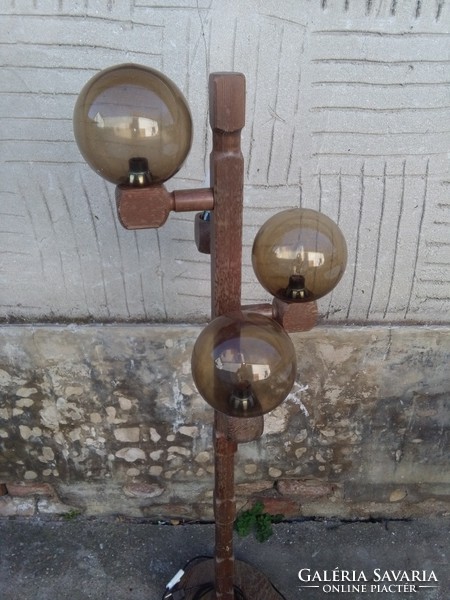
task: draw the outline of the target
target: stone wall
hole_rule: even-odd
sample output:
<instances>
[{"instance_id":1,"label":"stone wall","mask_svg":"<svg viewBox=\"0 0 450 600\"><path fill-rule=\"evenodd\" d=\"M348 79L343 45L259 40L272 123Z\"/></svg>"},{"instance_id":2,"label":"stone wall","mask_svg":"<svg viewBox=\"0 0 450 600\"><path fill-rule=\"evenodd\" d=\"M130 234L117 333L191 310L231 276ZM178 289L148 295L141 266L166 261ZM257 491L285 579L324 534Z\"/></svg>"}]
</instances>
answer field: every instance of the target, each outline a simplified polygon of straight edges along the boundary
<instances>
[{"instance_id":1,"label":"stone wall","mask_svg":"<svg viewBox=\"0 0 450 600\"><path fill-rule=\"evenodd\" d=\"M90 515L119 514L156 519L212 519L213 458L211 448L212 409L198 396L190 375L190 354L201 327L172 325L40 326L12 326L3 327L0 361L0 514L44 514L77 511ZM407 517L447 513L450 509L449 403L450 375L450 329L446 327L319 327L311 332L293 335L298 361L298 379L288 399L265 418L265 433L259 441L240 445L236 466L237 497L239 507L256 498L263 500L270 511L288 516L333 516L345 518Z\"/></svg>"}]
</instances>

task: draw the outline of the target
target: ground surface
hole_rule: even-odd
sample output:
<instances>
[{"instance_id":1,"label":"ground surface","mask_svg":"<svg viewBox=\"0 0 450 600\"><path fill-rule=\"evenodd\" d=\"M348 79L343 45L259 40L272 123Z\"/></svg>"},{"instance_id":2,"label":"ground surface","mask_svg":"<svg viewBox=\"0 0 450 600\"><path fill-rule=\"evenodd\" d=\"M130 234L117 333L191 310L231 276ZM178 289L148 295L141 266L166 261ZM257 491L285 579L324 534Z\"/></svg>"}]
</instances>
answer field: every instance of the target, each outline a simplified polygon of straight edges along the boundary
<instances>
[{"instance_id":1,"label":"ground surface","mask_svg":"<svg viewBox=\"0 0 450 600\"><path fill-rule=\"evenodd\" d=\"M161 525L113 520L103 521L78 518L72 521L0 520L0 599L5 600L154 600L161 600L166 584L185 562L197 555L210 555L212 551L214 530L212 525ZM396 600L448 600L450 596L449 550L450 544L450 519L434 519L408 522L344 523L336 521L309 521L278 524L270 541L261 544L250 538L236 540L236 556L249 562L263 571L287 600L318 600L322 598L339 598L346 600L385 598ZM415 571L420 571L421 583L414 585L416 592L396 591L395 582L379 581L387 569L391 578L401 576L403 586L412 584L405 580ZM321 581L299 581L299 569L310 569L311 577L316 570L322 579L337 567L340 581L332 583ZM343 571L354 572L359 581L348 583ZM348 585L360 585L359 590L353 594L348 592ZM330 585L345 586L330 592ZM313 584L320 587L301 587ZM303 571L304 580L309 571Z\"/></svg>"}]
</instances>

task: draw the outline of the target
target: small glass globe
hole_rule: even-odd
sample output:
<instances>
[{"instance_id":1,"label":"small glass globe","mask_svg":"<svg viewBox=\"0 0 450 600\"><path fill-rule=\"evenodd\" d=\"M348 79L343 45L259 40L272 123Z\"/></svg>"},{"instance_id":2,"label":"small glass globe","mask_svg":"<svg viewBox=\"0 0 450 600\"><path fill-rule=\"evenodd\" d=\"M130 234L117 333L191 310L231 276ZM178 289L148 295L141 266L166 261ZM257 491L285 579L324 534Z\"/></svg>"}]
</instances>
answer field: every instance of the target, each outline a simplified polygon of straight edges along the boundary
<instances>
[{"instance_id":1,"label":"small glass globe","mask_svg":"<svg viewBox=\"0 0 450 600\"><path fill-rule=\"evenodd\" d=\"M338 226L329 217L315 210L295 208L283 211L270 218L261 228L255 238L252 251L252 263L256 276L263 287L272 295L286 302L302 302L315 301L330 292L340 280L345 270L347 259L347 248L344 236Z\"/></svg>"},{"instance_id":2,"label":"small glass globe","mask_svg":"<svg viewBox=\"0 0 450 600\"><path fill-rule=\"evenodd\" d=\"M180 168L190 150L192 139L192 120L185 98L172 81L154 69L134 64L123 64L102 71L94 76L83 88L77 100L74 111L74 134L81 153L88 164L100 175L116 185L130 182L161 183L173 176Z\"/></svg>"},{"instance_id":3,"label":"small glass globe","mask_svg":"<svg viewBox=\"0 0 450 600\"><path fill-rule=\"evenodd\" d=\"M277 407L291 391L296 375L296 357L293 344L289 336L279 324L272 319L256 313L244 312L235 312L215 318L202 332L195 343L192 356L192 372L194 381L200 394L216 410L232 417L254 417L262 415Z\"/></svg>"}]
</instances>

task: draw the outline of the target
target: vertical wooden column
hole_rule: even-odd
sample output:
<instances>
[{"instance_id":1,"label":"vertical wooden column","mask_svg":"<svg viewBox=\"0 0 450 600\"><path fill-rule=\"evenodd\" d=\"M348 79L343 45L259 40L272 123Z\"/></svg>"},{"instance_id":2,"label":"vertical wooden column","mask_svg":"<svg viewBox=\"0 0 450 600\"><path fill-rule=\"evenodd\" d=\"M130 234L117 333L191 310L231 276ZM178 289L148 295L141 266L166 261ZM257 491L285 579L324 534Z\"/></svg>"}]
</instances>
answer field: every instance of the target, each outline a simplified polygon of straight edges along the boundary
<instances>
[{"instance_id":1,"label":"vertical wooden column","mask_svg":"<svg viewBox=\"0 0 450 600\"><path fill-rule=\"evenodd\" d=\"M215 317L241 308L241 284L243 192L244 162L240 147L241 131L245 122L245 76L238 73L212 73L210 77L210 122L213 135L213 147L210 157L211 181L214 199L214 209L211 216L211 264L212 286L212 316Z\"/></svg>"},{"instance_id":2,"label":"vertical wooden column","mask_svg":"<svg viewBox=\"0 0 450 600\"><path fill-rule=\"evenodd\" d=\"M211 171L211 185L214 197L214 208L211 219L211 259L212 317L241 309L242 224L244 163L240 145L240 134L245 122L245 77L238 73L214 73L209 78L210 122L213 134L213 147L210 159ZM237 444L227 436L229 429L226 416L216 412L214 429L215 475L214 505L216 546L215 551L215 592L217 600L234 600L234 574L233 529L235 514L234 479L234 460Z\"/></svg>"}]
</instances>

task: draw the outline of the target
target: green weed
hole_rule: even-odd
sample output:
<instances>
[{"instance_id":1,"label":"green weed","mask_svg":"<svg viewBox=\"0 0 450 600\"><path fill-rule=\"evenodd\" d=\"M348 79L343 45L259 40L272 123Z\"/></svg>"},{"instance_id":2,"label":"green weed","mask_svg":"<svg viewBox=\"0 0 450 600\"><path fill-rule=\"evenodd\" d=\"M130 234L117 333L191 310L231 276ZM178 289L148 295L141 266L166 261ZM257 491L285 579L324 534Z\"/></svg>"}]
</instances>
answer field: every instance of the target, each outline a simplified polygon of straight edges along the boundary
<instances>
[{"instance_id":1,"label":"green weed","mask_svg":"<svg viewBox=\"0 0 450 600\"><path fill-rule=\"evenodd\" d=\"M245 537L253 533L258 542L265 542L272 536L273 532L272 524L281 522L284 518L282 514L271 515L264 511L264 506L262 502L258 501L248 510L242 512L236 517L234 528L240 537Z\"/></svg>"},{"instance_id":2,"label":"green weed","mask_svg":"<svg viewBox=\"0 0 450 600\"><path fill-rule=\"evenodd\" d=\"M65 512L62 516L62 518L67 521L72 521L79 517L81 514L81 512L75 509L70 509L66 514Z\"/></svg>"}]
</instances>

